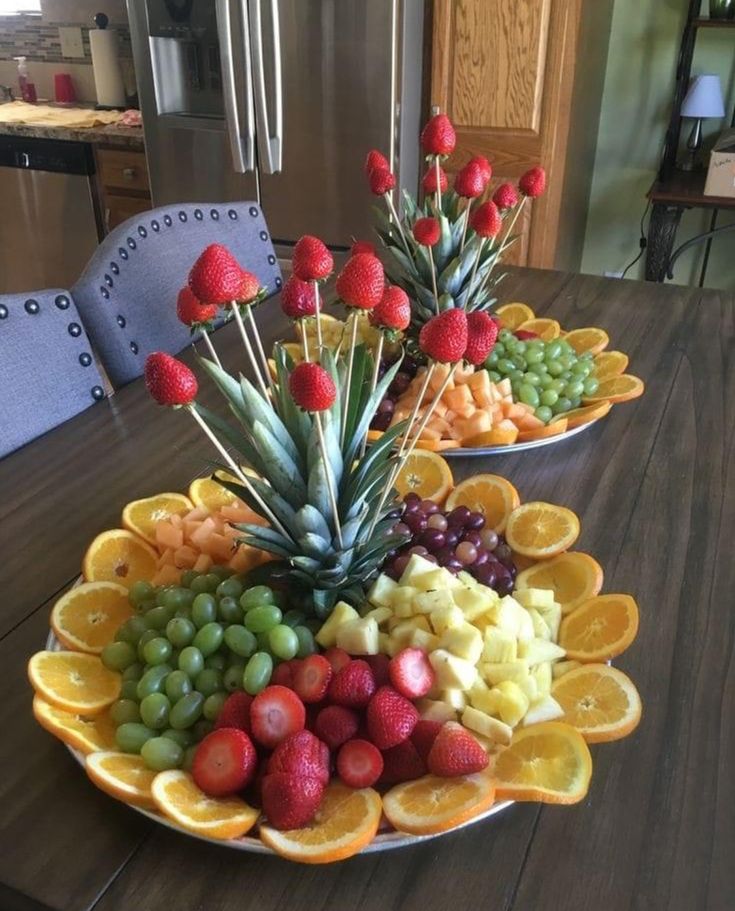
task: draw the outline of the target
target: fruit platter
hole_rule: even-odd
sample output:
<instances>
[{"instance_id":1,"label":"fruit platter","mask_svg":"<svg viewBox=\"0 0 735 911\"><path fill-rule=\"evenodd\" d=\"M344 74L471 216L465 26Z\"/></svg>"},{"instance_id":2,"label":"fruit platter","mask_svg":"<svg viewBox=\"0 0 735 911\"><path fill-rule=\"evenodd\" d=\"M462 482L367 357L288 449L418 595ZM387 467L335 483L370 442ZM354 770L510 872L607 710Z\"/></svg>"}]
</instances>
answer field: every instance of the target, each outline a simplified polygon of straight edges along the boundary
<instances>
[{"instance_id":1,"label":"fruit platter","mask_svg":"<svg viewBox=\"0 0 735 911\"><path fill-rule=\"evenodd\" d=\"M59 598L51 612L49 641L28 663L35 719L71 749L93 784L117 800L183 833L241 850L267 851L303 864L331 863L365 851L395 848L475 823L522 800L572 805L586 796L593 770L589 744L620 739L637 728L642 705L633 681L612 663L634 641L638 627L638 606L630 594L603 593L603 570L592 555L574 549L582 531L578 517L564 506L522 499L510 480L480 473L457 484L443 455L417 446L425 416L410 415L369 442L370 426L402 363L400 352L387 367L358 337L355 320L340 351L331 351L319 326L314 344L302 333L303 360L296 364L282 344L268 363L253 310L270 305L256 281L223 246L211 245L196 260L177 305L191 325L203 328L223 309L237 325L248 375L226 371L210 336L196 366L227 406L219 412L201 403L198 377L183 361L159 351L147 358L144 380L154 402L196 422L214 456L212 473L193 482L186 494L172 491L132 501L122 509L120 528L100 532L82 558L82 580ZM499 335L471 325L437 363L451 376L459 365L489 358ZM343 287L382 267L375 256L362 263L351 257L336 282ZM311 282L320 282L331 267L326 248L308 240ZM426 411L449 387L443 379Z\"/></svg>"}]
</instances>

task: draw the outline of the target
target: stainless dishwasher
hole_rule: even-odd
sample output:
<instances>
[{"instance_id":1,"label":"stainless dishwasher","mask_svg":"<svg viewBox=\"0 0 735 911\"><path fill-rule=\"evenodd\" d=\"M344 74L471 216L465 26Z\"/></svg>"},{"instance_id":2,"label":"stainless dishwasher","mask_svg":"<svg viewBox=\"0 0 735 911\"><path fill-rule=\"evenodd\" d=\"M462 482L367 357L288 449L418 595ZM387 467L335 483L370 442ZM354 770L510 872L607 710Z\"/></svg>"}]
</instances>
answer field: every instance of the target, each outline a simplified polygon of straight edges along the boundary
<instances>
[{"instance_id":1,"label":"stainless dishwasher","mask_svg":"<svg viewBox=\"0 0 735 911\"><path fill-rule=\"evenodd\" d=\"M94 158L91 145L87 143L0 135L0 293L20 293L50 287L72 287L100 240L98 206L93 186Z\"/></svg>"}]
</instances>

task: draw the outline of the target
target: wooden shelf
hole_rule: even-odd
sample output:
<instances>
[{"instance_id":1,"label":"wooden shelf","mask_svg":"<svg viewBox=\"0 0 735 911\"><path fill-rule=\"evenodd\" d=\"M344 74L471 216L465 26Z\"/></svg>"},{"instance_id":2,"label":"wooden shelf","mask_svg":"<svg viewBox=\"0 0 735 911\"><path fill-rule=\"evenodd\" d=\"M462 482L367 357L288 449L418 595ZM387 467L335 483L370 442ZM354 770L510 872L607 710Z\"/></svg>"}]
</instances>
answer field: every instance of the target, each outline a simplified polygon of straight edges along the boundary
<instances>
[{"instance_id":1,"label":"wooden shelf","mask_svg":"<svg viewBox=\"0 0 735 911\"><path fill-rule=\"evenodd\" d=\"M706 17L701 17L694 19L692 23L695 28L735 28L735 19L713 19Z\"/></svg>"},{"instance_id":2,"label":"wooden shelf","mask_svg":"<svg viewBox=\"0 0 735 911\"><path fill-rule=\"evenodd\" d=\"M735 209L735 197L710 196L703 194L707 171L703 169L698 171L690 171L674 170L672 174L664 180L656 181L649 191L648 196L652 203L658 203L678 205L695 208L708 208Z\"/></svg>"}]
</instances>

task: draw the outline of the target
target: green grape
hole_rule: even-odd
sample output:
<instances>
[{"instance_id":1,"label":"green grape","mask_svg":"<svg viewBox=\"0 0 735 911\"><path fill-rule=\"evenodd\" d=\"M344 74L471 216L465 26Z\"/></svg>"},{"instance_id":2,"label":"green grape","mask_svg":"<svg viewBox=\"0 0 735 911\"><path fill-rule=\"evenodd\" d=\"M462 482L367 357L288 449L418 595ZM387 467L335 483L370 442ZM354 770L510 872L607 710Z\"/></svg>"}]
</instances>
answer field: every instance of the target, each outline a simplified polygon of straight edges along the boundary
<instances>
[{"instance_id":1,"label":"green grape","mask_svg":"<svg viewBox=\"0 0 735 911\"><path fill-rule=\"evenodd\" d=\"M172 645L178 648L183 648L191 644L196 633L196 628L191 620L180 617L175 617L168 622L165 631L167 636Z\"/></svg>"},{"instance_id":2,"label":"green grape","mask_svg":"<svg viewBox=\"0 0 735 911\"><path fill-rule=\"evenodd\" d=\"M189 590L181 587L175 587L168 590L165 594L163 600L163 606L167 607L175 611L189 606L191 602Z\"/></svg>"},{"instance_id":3,"label":"green grape","mask_svg":"<svg viewBox=\"0 0 735 911\"><path fill-rule=\"evenodd\" d=\"M217 570L217 567L213 567L209 572L206 577L209 588L208 589L209 593L214 593L221 582L222 578Z\"/></svg>"},{"instance_id":4,"label":"green grape","mask_svg":"<svg viewBox=\"0 0 735 911\"><path fill-rule=\"evenodd\" d=\"M262 651L270 653L270 649L269 632L257 633L256 638L257 646L256 651Z\"/></svg>"},{"instance_id":5,"label":"green grape","mask_svg":"<svg viewBox=\"0 0 735 911\"><path fill-rule=\"evenodd\" d=\"M191 582L189 586L190 590L197 594L209 592L209 589L206 575L197 575Z\"/></svg>"},{"instance_id":6,"label":"green grape","mask_svg":"<svg viewBox=\"0 0 735 911\"><path fill-rule=\"evenodd\" d=\"M174 670L167 677L165 683L165 692L171 703L175 703L193 690L193 685L189 676L183 670Z\"/></svg>"},{"instance_id":7,"label":"green grape","mask_svg":"<svg viewBox=\"0 0 735 911\"><path fill-rule=\"evenodd\" d=\"M193 691L180 699L173 706L169 715L169 723L170 727L176 730L186 729L192 727L201 716L205 697L197 691Z\"/></svg>"},{"instance_id":8,"label":"green grape","mask_svg":"<svg viewBox=\"0 0 735 911\"><path fill-rule=\"evenodd\" d=\"M155 590L149 581L140 580L133 583L128 594L128 600L133 607L138 607L146 600L152 596Z\"/></svg>"},{"instance_id":9,"label":"green grape","mask_svg":"<svg viewBox=\"0 0 735 911\"><path fill-rule=\"evenodd\" d=\"M583 392L584 384L581 380L567 383L566 394L570 399L580 398Z\"/></svg>"},{"instance_id":10,"label":"green grape","mask_svg":"<svg viewBox=\"0 0 735 911\"><path fill-rule=\"evenodd\" d=\"M510 340L512 341L515 337L509 329L504 328L499 331L499 338L501 342L505 344Z\"/></svg>"},{"instance_id":11,"label":"green grape","mask_svg":"<svg viewBox=\"0 0 735 911\"><path fill-rule=\"evenodd\" d=\"M526 352L528 347L527 343L523 340L518 340L515 345L515 354L523 356Z\"/></svg>"},{"instance_id":12,"label":"green grape","mask_svg":"<svg viewBox=\"0 0 735 911\"><path fill-rule=\"evenodd\" d=\"M170 586L165 586L156 589L155 598L155 602L156 606L163 606L166 593L169 590Z\"/></svg>"},{"instance_id":13,"label":"green grape","mask_svg":"<svg viewBox=\"0 0 735 911\"><path fill-rule=\"evenodd\" d=\"M525 358L528 365L531 366L539 365L544 359L544 350L534 346L535 347L529 347L525 354Z\"/></svg>"},{"instance_id":14,"label":"green grape","mask_svg":"<svg viewBox=\"0 0 735 911\"><path fill-rule=\"evenodd\" d=\"M108 643L103 649L101 655L101 659L104 665L111 670L122 672L137 661L137 652L135 647L128 642L122 641Z\"/></svg>"},{"instance_id":15,"label":"green grape","mask_svg":"<svg viewBox=\"0 0 735 911\"><path fill-rule=\"evenodd\" d=\"M527 369L527 364L526 359L522 357L515 354L513 358L512 358L515 368L523 372Z\"/></svg>"},{"instance_id":16,"label":"green grape","mask_svg":"<svg viewBox=\"0 0 735 911\"><path fill-rule=\"evenodd\" d=\"M194 623L199 629L212 622L216 619L217 611L217 603L215 597L209 593L200 593L195 598L191 608L191 616Z\"/></svg>"},{"instance_id":17,"label":"green grape","mask_svg":"<svg viewBox=\"0 0 735 911\"><path fill-rule=\"evenodd\" d=\"M230 665L225 671L223 675L223 682L225 689L229 692L233 692L242 688L243 684L243 676L245 668L245 662Z\"/></svg>"},{"instance_id":18,"label":"green grape","mask_svg":"<svg viewBox=\"0 0 735 911\"><path fill-rule=\"evenodd\" d=\"M236 577L231 577L221 581L216 590L216 595L221 598L226 597L237 599L243 594L243 586L241 581Z\"/></svg>"},{"instance_id":19,"label":"green grape","mask_svg":"<svg viewBox=\"0 0 735 911\"><path fill-rule=\"evenodd\" d=\"M197 633L193 642L193 646L198 649L205 658L219 649L223 641L223 628L220 623L210 622L200 628Z\"/></svg>"},{"instance_id":20,"label":"green grape","mask_svg":"<svg viewBox=\"0 0 735 911\"><path fill-rule=\"evenodd\" d=\"M200 650L194 646L188 646L182 650L179 658L177 667L193 679L204 668L204 658Z\"/></svg>"},{"instance_id":21,"label":"green grape","mask_svg":"<svg viewBox=\"0 0 735 911\"><path fill-rule=\"evenodd\" d=\"M245 668L243 676L243 686L246 692L253 696L260 692L268 685L273 669L273 661L271 656L266 652L261 651L254 654L249 660Z\"/></svg>"},{"instance_id":22,"label":"green grape","mask_svg":"<svg viewBox=\"0 0 735 911\"><path fill-rule=\"evenodd\" d=\"M557 402L559 395L555 389L544 389L540 395L540 401L543 406L553 406Z\"/></svg>"},{"instance_id":23,"label":"green grape","mask_svg":"<svg viewBox=\"0 0 735 911\"><path fill-rule=\"evenodd\" d=\"M145 616L145 621L149 630L155 630L160 631L164 630L169 620L173 618L174 611L171 609L162 605L159 605L149 611Z\"/></svg>"},{"instance_id":24,"label":"green grape","mask_svg":"<svg viewBox=\"0 0 735 911\"><path fill-rule=\"evenodd\" d=\"M140 638L147 628L146 622L142 616L135 615L121 625L115 635L115 641L121 641L128 642L136 646Z\"/></svg>"},{"instance_id":25,"label":"green grape","mask_svg":"<svg viewBox=\"0 0 735 911\"><path fill-rule=\"evenodd\" d=\"M217 576L220 582L234 575L234 570L225 565L213 565L209 571L208 575L213 575Z\"/></svg>"},{"instance_id":26,"label":"green grape","mask_svg":"<svg viewBox=\"0 0 735 911\"><path fill-rule=\"evenodd\" d=\"M191 771L196 751L197 746L194 744L185 749L182 764L182 768L187 771Z\"/></svg>"},{"instance_id":27,"label":"green grape","mask_svg":"<svg viewBox=\"0 0 735 911\"><path fill-rule=\"evenodd\" d=\"M155 597L144 601L138 606L138 610L141 614L145 615L152 609L157 606L156 602Z\"/></svg>"},{"instance_id":28,"label":"green grape","mask_svg":"<svg viewBox=\"0 0 735 911\"><path fill-rule=\"evenodd\" d=\"M239 624L229 626L224 633L224 642L232 652L239 656L247 658L253 654L257 646L257 642L253 633L244 626Z\"/></svg>"},{"instance_id":29,"label":"green grape","mask_svg":"<svg viewBox=\"0 0 735 911\"><path fill-rule=\"evenodd\" d=\"M486 359L483 366L487 369L492 369L497 365L498 359L498 353L494 349Z\"/></svg>"},{"instance_id":30,"label":"green grape","mask_svg":"<svg viewBox=\"0 0 735 911\"><path fill-rule=\"evenodd\" d=\"M499 338L493 350L497 355L498 359L504 357L505 353L506 353L505 349L505 345L503 341Z\"/></svg>"},{"instance_id":31,"label":"green grape","mask_svg":"<svg viewBox=\"0 0 735 911\"><path fill-rule=\"evenodd\" d=\"M185 589L190 589L191 584L198 575L197 571L191 570L186 570L181 577L181 584Z\"/></svg>"},{"instance_id":32,"label":"green grape","mask_svg":"<svg viewBox=\"0 0 735 911\"><path fill-rule=\"evenodd\" d=\"M140 723L131 722L122 724L118 727L115 733L115 741L120 750L127 753L139 753L143 745L150 739L156 736L156 732Z\"/></svg>"},{"instance_id":33,"label":"green grape","mask_svg":"<svg viewBox=\"0 0 735 911\"><path fill-rule=\"evenodd\" d=\"M141 716L138 702L130 699L120 698L114 702L110 708L110 717L113 723L116 727L125 723L140 722Z\"/></svg>"},{"instance_id":34,"label":"green grape","mask_svg":"<svg viewBox=\"0 0 735 911\"><path fill-rule=\"evenodd\" d=\"M165 682L167 676L172 670L169 665L163 664L148 669L137 683L137 695L140 700L153 693L163 693Z\"/></svg>"},{"instance_id":35,"label":"green grape","mask_svg":"<svg viewBox=\"0 0 735 911\"><path fill-rule=\"evenodd\" d=\"M234 624L241 622L243 617L243 611L237 599L230 596L224 596L218 601L217 616L223 623Z\"/></svg>"},{"instance_id":36,"label":"green grape","mask_svg":"<svg viewBox=\"0 0 735 911\"><path fill-rule=\"evenodd\" d=\"M153 692L141 700L140 707L140 713L143 723L148 727L157 730L161 730L168 727L169 714L171 710L171 703L167 696L159 692Z\"/></svg>"},{"instance_id":37,"label":"green grape","mask_svg":"<svg viewBox=\"0 0 735 911\"><path fill-rule=\"evenodd\" d=\"M570 399L572 406L572 408L576 408L580 407L582 401L581 396L575 396Z\"/></svg>"},{"instance_id":38,"label":"green grape","mask_svg":"<svg viewBox=\"0 0 735 911\"><path fill-rule=\"evenodd\" d=\"M206 720L212 721L216 721L228 696L228 693L220 691L209 695L205 700L203 708L203 715Z\"/></svg>"},{"instance_id":39,"label":"green grape","mask_svg":"<svg viewBox=\"0 0 735 911\"><path fill-rule=\"evenodd\" d=\"M283 614L282 623L294 629L298 625L303 624L306 615L301 611L297 609L292 609L287 611Z\"/></svg>"},{"instance_id":40,"label":"green grape","mask_svg":"<svg viewBox=\"0 0 735 911\"><path fill-rule=\"evenodd\" d=\"M129 699L137 702L139 699L137 693L138 680L134 680L124 680L122 683L120 693L120 698Z\"/></svg>"},{"instance_id":41,"label":"green grape","mask_svg":"<svg viewBox=\"0 0 735 911\"><path fill-rule=\"evenodd\" d=\"M150 739L143 744L140 753L146 765L154 771L163 771L180 767L184 757L184 752L181 746L170 738L159 736Z\"/></svg>"},{"instance_id":42,"label":"green grape","mask_svg":"<svg viewBox=\"0 0 735 911\"><path fill-rule=\"evenodd\" d=\"M535 408L539 403L539 394L533 385L523 383L519 389L519 395L520 401Z\"/></svg>"},{"instance_id":43,"label":"green grape","mask_svg":"<svg viewBox=\"0 0 735 911\"><path fill-rule=\"evenodd\" d=\"M506 350L506 354L511 355L515 354L518 342L515 336L511 334L511 336L505 343Z\"/></svg>"},{"instance_id":44,"label":"green grape","mask_svg":"<svg viewBox=\"0 0 735 911\"><path fill-rule=\"evenodd\" d=\"M313 636L316 636L320 630L322 625L323 625L323 621L316 617L309 617L305 622L305 626L311 631Z\"/></svg>"},{"instance_id":45,"label":"green grape","mask_svg":"<svg viewBox=\"0 0 735 911\"><path fill-rule=\"evenodd\" d=\"M143 655L147 664L152 666L159 665L166 663L171 657L173 649L169 640L163 637L157 637L147 642L143 649Z\"/></svg>"},{"instance_id":46,"label":"green grape","mask_svg":"<svg viewBox=\"0 0 735 911\"><path fill-rule=\"evenodd\" d=\"M145 671L145 666L139 662L135 662L134 664L130 665L123 671L122 676L123 681L138 681Z\"/></svg>"},{"instance_id":47,"label":"green grape","mask_svg":"<svg viewBox=\"0 0 735 911\"><path fill-rule=\"evenodd\" d=\"M555 390L559 394L564 390L565 386L565 382L561 379L555 378L550 384L548 388Z\"/></svg>"},{"instance_id":48,"label":"green grape","mask_svg":"<svg viewBox=\"0 0 735 911\"><path fill-rule=\"evenodd\" d=\"M555 404L552 409L555 415L564 413L571 410L572 406L571 401L566 397L560 397Z\"/></svg>"},{"instance_id":49,"label":"green grape","mask_svg":"<svg viewBox=\"0 0 735 911\"><path fill-rule=\"evenodd\" d=\"M213 693L221 691L224 687L223 676L222 672L218 670L209 668L204 668L197 676L194 681L195 689L205 697L211 696Z\"/></svg>"},{"instance_id":50,"label":"green grape","mask_svg":"<svg viewBox=\"0 0 735 911\"><path fill-rule=\"evenodd\" d=\"M513 361L507 358L503 358L498 361L497 367L500 373L504 375L508 375L515 369L515 365Z\"/></svg>"},{"instance_id":51,"label":"green grape","mask_svg":"<svg viewBox=\"0 0 735 911\"><path fill-rule=\"evenodd\" d=\"M269 640L270 650L274 656L283 660L289 660L295 657L299 648L299 640L296 634L292 628L284 624L280 624L269 630Z\"/></svg>"},{"instance_id":52,"label":"green grape","mask_svg":"<svg viewBox=\"0 0 735 911\"><path fill-rule=\"evenodd\" d=\"M162 732L160 736L167 738L178 744L183 750L195 743L192 732L188 730L176 730L172 728L168 728Z\"/></svg>"},{"instance_id":53,"label":"green grape","mask_svg":"<svg viewBox=\"0 0 735 911\"><path fill-rule=\"evenodd\" d=\"M558 377L565 371L561 363L557 360L546 361L548 372L551 376Z\"/></svg>"},{"instance_id":54,"label":"green grape","mask_svg":"<svg viewBox=\"0 0 735 911\"><path fill-rule=\"evenodd\" d=\"M200 742L214 730L214 723L203 718L201 718L194 726L193 733L197 742Z\"/></svg>"},{"instance_id":55,"label":"green grape","mask_svg":"<svg viewBox=\"0 0 735 911\"><path fill-rule=\"evenodd\" d=\"M576 376L580 376L584 377L587 376L591 368L588 364L580 360L572 365L571 370L572 374Z\"/></svg>"},{"instance_id":56,"label":"green grape","mask_svg":"<svg viewBox=\"0 0 735 911\"><path fill-rule=\"evenodd\" d=\"M522 378L522 382L535 387L539 386L541 382L541 378L537 374L530 372L526 372Z\"/></svg>"},{"instance_id":57,"label":"green grape","mask_svg":"<svg viewBox=\"0 0 735 911\"><path fill-rule=\"evenodd\" d=\"M562 353L562 347L559 340L553 340L546 343L544 351L544 359L547 363L556 360Z\"/></svg>"},{"instance_id":58,"label":"green grape","mask_svg":"<svg viewBox=\"0 0 735 911\"><path fill-rule=\"evenodd\" d=\"M558 340L561 347L562 355L570 355L576 357L576 353L570 344L563 338Z\"/></svg>"},{"instance_id":59,"label":"green grape","mask_svg":"<svg viewBox=\"0 0 735 911\"><path fill-rule=\"evenodd\" d=\"M544 389L553 388L554 378L547 373L540 376L540 381L539 388Z\"/></svg>"},{"instance_id":60,"label":"green grape","mask_svg":"<svg viewBox=\"0 0 735 911\"><path fill-rule=\"evenodd\" d=\"M315 640L311 630L302 624L293 628L299 643L297 654L297 658L304 658L317 652L317 648Z\"/></svg>"},{"instance_id":61,"label":"green grape","mask_svg":"<svg viewBox=\"0 0 735 911\"><path fill-rule=\"evenodd\" d=\"M251 608L246 615L244 621L245 627L253 633L262 633L267 632L282 621L282 613L280 609L274 605L265 605Z\"/></svg>"},{"instance_id":62,"label":"green grape","mask_svg":"<svg viewBox=\"0 0 735 911\"><path fill-rule=\"evenodd\" d=\"M227 657L221 652L215 652L205 658L204 664L206 669L212 669L220 671L224 671L227 666Z\"/></svg>"},{"instance_id":63,"label":"green grape","mask_svg":"<svg viewBox=\"0 0 735 911\"><path fill-rule=\"evenodd\" d=\"M559 359L559 361L565 371L570 371L576 359L572 355L566 354L562 354Z\"/></svg>"},{"instance_id":64,"label":"green grape","mask_svg":"<svg viewBox=\"0 0 735 911\"><path fill-rule=\"evenodd\" d=\"M512 383L521 383L525 374L523 370L519 368L513 369L509 375Z\"/></svg>"},{"instance_id":65,"label":"green grape","mask_svg":"<svg viewBox=\"0 0 735 911\"><path fill-rule=\"evenodd\" d=\"M240 604L244 611L247 611L258 606L273 604L275 600L273 591L269 587L265 586L259 585L247 589L240 598Z\"/></svg>"},{"instance_id":66,"label":"green grape","mask_svg":"<svg viewBox=\"0 0 735 911\"><path fill-rule=\"evenodd\" d=\"M537 418L542 421L546 424L552 419L553 413L550 407L545 405L541 405L536 408L534 413Z\"/></svg>"},{"instance_id":67,"label":"green grape","mask_svg":"<svg viewBox=\"0 0 735 911\"><path fill-rule=\"evenodd\" d=\"M489 370L488 375L490 379L493 383L497 383L501 381L502 377L497 371L493 370Z\"/></svg>"},{"instance_id":68,"label":"green grape","mask_svg":"<svg viewBox=\"0 0 735 911\"><path fill-rule=\"evenodd\" d=\"M599 386L599 382L596 377L590 375L584 382L583 387L583 391L585 396L591 396L598 392Z\"/></svg>"}]
</instances>

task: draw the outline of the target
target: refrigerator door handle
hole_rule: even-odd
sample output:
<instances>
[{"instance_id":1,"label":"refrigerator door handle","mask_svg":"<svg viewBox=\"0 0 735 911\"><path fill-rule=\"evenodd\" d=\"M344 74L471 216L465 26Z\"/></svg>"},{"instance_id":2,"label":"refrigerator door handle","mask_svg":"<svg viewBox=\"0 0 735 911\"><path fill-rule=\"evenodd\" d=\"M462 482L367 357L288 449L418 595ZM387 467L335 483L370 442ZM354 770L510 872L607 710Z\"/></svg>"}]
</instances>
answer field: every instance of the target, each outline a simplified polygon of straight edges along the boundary
<instances>
[{"instance_id":1,"label":"refrigerator door handle","mask_svg":"<svg viewBox=\"0 0 735 911\"><path fill-rule=\"evenodd\" d=\"M232 27L230 5L230 0L216 0L216 16L219 40L226 128L228 135L234 172L243 173L252 168L252 161L248 162L243 146L243 140L241 132L232 45Z\"/></svg>"},{"instance_id":2,"label":"refrigerator door handle","mask_svg":"<svg viewBox=\"0 0 735 911\"><path fill-rule=\"evenodd\" d=\"M251 32L255 86L255 100L258 123L259 143L264 173L269 174L280 172L282 168L283 116L282 71L278 0L269 0L271 12L273 48L274 96L274 122L272 130L269 118L268 102L266 94L261 0L250 0L251 20Z\"/></svg>"},{"instance_id":3,"label":"refrigerator door handle","mask_svg":"<svg viewBox=\"0 0 735 911\"><path fill-rule=\"evenodd\" d=\"M253 82L253 69L249 15L247 7L247 0L241 0L242 42L245 71L244 75L245 81L246 140L245 152L246 170L254 171L256 167L256 137L255 114L253 96L254 91Z\"/></svg>"}]
</instances>

